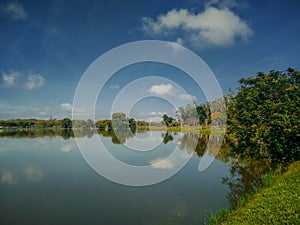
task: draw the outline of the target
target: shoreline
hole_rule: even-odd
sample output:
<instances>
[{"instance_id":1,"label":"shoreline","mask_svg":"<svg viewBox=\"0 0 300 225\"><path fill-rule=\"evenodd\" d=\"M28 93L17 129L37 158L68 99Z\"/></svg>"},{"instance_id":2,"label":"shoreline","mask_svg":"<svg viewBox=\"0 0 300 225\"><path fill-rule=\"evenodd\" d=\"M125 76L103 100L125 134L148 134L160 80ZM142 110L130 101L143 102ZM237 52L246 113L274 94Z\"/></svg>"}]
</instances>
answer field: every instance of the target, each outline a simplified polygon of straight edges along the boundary
<instances>
[{"instance_id":1,"label":"shoreline","mask_svg":"<svg viewBox=\"0 0 300 225\"><path fill-rule=\"evenodd\" d=\"M136 129L138 131L163 131L180 132L184 132L197 133L207 135L216 135L218 136L223 135L227 132L224 129L220 128L215 128L211 129L210 127L205 127L201 129L200 127L169 127L149 126L137 126ZM43 128L41 127L31 127L27 128L15 127L2 127L1 126L0 131L29 131L45 131L50 130L48 131L74 130L80 130L83 128L76 128L78 129L72 128L52 127ZM86 128L86 130L93 130L97 131L102 129L96 128Z\"/></svg>"},{"instance_id":2,"label":"shoreline","mask_svg":"<svg viewBox=\"0 0 300 225\"><path fill-rule=\"evenodd\" d=\"M215 213L212 213L205 224L210 225L226 225L267 224L295 224L299 221L300 189L299 183L300 181L300 160L299 160L289 164L287 171L282 172L280 167L276 170L265 175L263 186L255 191L251 194L239 200L239 202L236 207L225 208L221 209Z\"/></svg>"}]
</instances>

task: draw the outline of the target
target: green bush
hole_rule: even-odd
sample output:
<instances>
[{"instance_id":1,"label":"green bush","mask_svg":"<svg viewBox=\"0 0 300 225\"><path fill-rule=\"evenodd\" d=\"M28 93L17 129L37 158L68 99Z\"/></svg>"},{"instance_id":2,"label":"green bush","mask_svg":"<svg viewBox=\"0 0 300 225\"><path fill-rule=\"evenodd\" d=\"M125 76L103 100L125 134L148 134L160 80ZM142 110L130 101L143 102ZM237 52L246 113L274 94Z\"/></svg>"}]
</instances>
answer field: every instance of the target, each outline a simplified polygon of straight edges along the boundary
<instances>
[{"instance_id":1,"label":"green bush","mask_svg":"<svg viewBox=\"0 0 300 225\"><path fill-rule=\"evenodd\" d=\"M300 91L299 85L300 83L300 72L289 68L286 72L270 71L269 74L260 73L255 77L243 79L239 81L241 85L238 89L237 94L229 96L228 107L228 132L234 135L238 140L238 145L237 152L245 155L257 157L268 157L277 160L291 161L300 159Z\"/></svg>"}]
</instances>

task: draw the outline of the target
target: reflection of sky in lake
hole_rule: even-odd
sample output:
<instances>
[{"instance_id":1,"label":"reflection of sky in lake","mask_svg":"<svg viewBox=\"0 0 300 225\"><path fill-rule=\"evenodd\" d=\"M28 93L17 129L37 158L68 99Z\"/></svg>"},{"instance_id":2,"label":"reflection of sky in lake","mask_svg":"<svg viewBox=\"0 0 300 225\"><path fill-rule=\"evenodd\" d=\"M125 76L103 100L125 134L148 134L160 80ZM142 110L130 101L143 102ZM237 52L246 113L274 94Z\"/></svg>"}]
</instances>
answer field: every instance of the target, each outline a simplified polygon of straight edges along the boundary
<instances>
[{"instance_id":1,"label":"reflection of sky in lake","mask_svg":"<svg viewBox=\"0 0 300 225\"><path fill-rule=\"evenodd\" d=\"M46 150L54 151L59 150L63 152L69 152L75 149L76 148L76 144L74 139L70 139L66 140L60 137L44 137L42 138L21 138L23 139L16 138L10 139L12 138L0 138L1 147L0 149L0 153L4 152L9 151L21 150L22 149L31 151Z\"/></svg>"},{"instance_id":2,"label":"reflection of sky in lake","mask_svg":"<svg viewBox=\"0 0 300 225\"><path fill-rule=\"evenodd\" d=\"M72 138L65 140L60 137L46 137L42 138L0 138L0 208L1 212L0 224L87 224L129 224L133 225L150 224L201 224L210 212L229 205L226 199L227 187L220 183L221 178L228 175L228 167L220 161L216 161L205 171L201 173L198 172L199 157L194 156L180 172L168 180L158 184L146 187L127 187L110 182L97 174L86 164ZM155 165L166 157L182 136L179 134L174 136L174 140L160 144L158 149L146 152L141 152L129 150L124 145L112 144L110 137L100 137L118 159L138 164ZM171 168L174 162L167 161L161 164L161 169ZM159 131L157 137L163 138ZM183 147L183 152L188 150Z\"/></svg>"},{"instance_id":3,"label":"reflection of sky in lake","mask_svg":"<svg viewBox=\"0 0 300 225\"><path fill-rule=\"evenodd\" d=\"M19 183L24 181L28 183L36 183L40 181L43 177L44 175L42 170L41 169L31 165L28 165L20 170L8 168L2 169L0 172L1 181L0 183L6 185L11 185Z\"/></svg>"},{"instance_id":4,"label":"reflection of sky in lake","mask_svg":"<svg viewBox=\"0 0 300 225\"><path fill-rule=\"evenodd\" d=\"M129 148L130 149L138 151L149 151L154 149L160 145L162 141L162 138L160 132L145 132L143 133L136 133L133 137L128 139L125 143L125 146Z\"/></svg>"},{"instance_id":5,"label":"reflection of sky in lake","mask_svg":"<svg viewBox=\"0 0 300 225\"><path fill-rule=\"evenodd\" d=\"M151 132L154 133L150 136L146 134L148 136L146 144L153 143L152 147L147 151L144 150L148 148L142 146L144 142L136 140L142 140L140 137L136 138L130 138L127 140L125 145L117 145L113 144L109 138L100 137L105 146L114 157L123 162L127 163L131 165L141 166L150 165L152 160L159 158L165 158L172 153L177 143L170 143L167 145L162 144L162 137L161 132ZM135 141L138 143L134 150L133 150L128 147L132 145ZM144 134L140 134L140 136L142 135ZM141 151L138 149L142 149Z\"/></svg>"}]
</instances>

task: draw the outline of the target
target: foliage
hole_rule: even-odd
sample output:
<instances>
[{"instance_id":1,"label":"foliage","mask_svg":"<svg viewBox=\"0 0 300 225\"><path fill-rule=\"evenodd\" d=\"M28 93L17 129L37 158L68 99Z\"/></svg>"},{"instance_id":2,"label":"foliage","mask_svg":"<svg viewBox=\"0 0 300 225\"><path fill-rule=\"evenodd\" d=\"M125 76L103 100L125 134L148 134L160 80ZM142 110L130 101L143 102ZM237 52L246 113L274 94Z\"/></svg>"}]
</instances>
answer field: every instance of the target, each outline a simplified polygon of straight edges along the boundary
<instances>
[{"instance_id":1,"label":"foliage","mask_svg":"<svg viewBox=\"0 0 300 225\"><path fill-rule=\"evenodd\" d=\"M73 123L73 128L76 129L94 129L95 127L95 122L89 119L87 120L74 120Z\"/></svg>"},{"instance_id":2,"label":"foliage","mask_svg":"<svg viewBox=\"0 0 300 225\"><path fill-rule=\"evenodd\" d=\"M64 118L61 123L61 127L65 129L71 129L72 127L72 121L68 118Z\"/></svg>"},{"instance_id":3,"label":"foliage","mask_svg":"<svg viewBox=\"0 0 300 225\"><path fill-rule=\"evenodd\" d=\"M167 132L166 133L162 133L163 143L166 144L169 142L173 141L174 139L173 135L171 134L173 133Z\"/></svg>"},{"instance_id":4,"label":"foliage","mask_svg":"<svg viewBox=\"0 0 300 225\"><path fill-rule=\"evenodd\" d=\"M256 77L252 77L240 80L240 86L236 95L231 94L229 97L228 110L228 132L234 135L238 140L238 146L235 150L240 153L256 157L268 157L274 160L286 160L284 161L296 160L300 158L300 148L299 144L300 140L300 90L299 86L300 82L300 72L289 68L286 72L270 71L269 74L258 73Z\"/></svg>"},{"instance_id":5,"label":"foliage","mask_svg":"<svg viewBox=\"0 0 300 225\"><path fill-rule=\"evenodd\" d=\"M175 123L175 119L171 117L170 117L166 114L164 114L163 117L163 123L167 126L172 126L173 124L174 121Z\"/></svg>"},{"instance_id":6,"label":"foliage","mask_svg":"<svg viewBox=\"0 0 300 225\"><path fill-rule=\"evenodd\" d=\"M227 193L227 197L232 206L236 206L239 202L242 199L256 191L257 189L261 188L264 184L265 175L273 171L277 165L272 163L270 159L259 160L251 159L253 160L245 159L239 159L235 158L231 163L230 170L230 176L222 178L222 183L227 185L230 191Z\"/></svg>"},{"instance_id":7,"label":"foliage","mask_svg":"<svg viewBox=\"0 0 300 225\"><path fill-rule=\"evenodd\" d=\"M132 133L135 133L136 131L136 120L134 118L130 118L129 121L129 126Z\"/></svg>"},{"instance_id":8,"label":"foliage","mask_svg":"<svg viewBox=\"0 0 300 225\"><path fill-rule=\"evenodd\" d=\"M210 118L210 112L209 105L207 104L199 104L201 105L197 105L196 108L199 119L199 124L204 124L207 120L207 123L209 123L208 119Z\"/></svg>"},{"instance_id":9,"label":"foliage","mask_svg":"<svg viewBox=\"0 0 300 225\"><path fill-rule=\"evenodd\" d=\"M185 107L179 107L177 110L178 119L180 119L183 126L184 125L193 126L197 126L199 123L199 118L197 113L197 109L196 106L190 104Z\"/></svg>"},{"instance_id":10,"label":"foliage","mask_svg":"<svg viewBox=\"0 0 300 225\"><path fill-rule=\"evenodd\" d=\"M129 125L129 122L127 117L125 113L121 112L117 112L112 114L112 118L111 125L112 123L112 128L123 129L127 129Z\"/></svg>"},{"instance_id":11,"label":"foliage","mask_svg":"<svg viewBox=\"0 0 300 225\"><path fill-rule=\"evenodd\" d=\"M0 137L19 138L29 138L48 137L55 137L59 136L64 138L62 139L68 139L75 136L72 130L68 129L64 129L48 128L45 129L6 129L1 131L0 133Z\"/></svg>"},{"instance_id":12,"label":"foliage","mask_svg":"<svg viewBox=\"0 0 300 225\"><path fill-rule=\"evenodd\" d=\"M223 210L219 215L217 214L212 215L209 219L208 224L221 224L225 225L229 224L233 225L262 224L298 224L300 211L299 207L300 203L300 188L299 184L300 180L300 160L291 164L287 172L283 174L274 174L275 178L272 179L274 183L269 186L262 189L252 196L250 196L248 200L241 202L239 206L233 209Z\"/></svg>"},{"instance_id":13,"label":"foliage","mask_svg":"<svg viewBox=\"0 0 300 225\"><path fill-rule=\"evenodd\" d=\"M192 126L203 125L207 126L211 124L217 127L223 126L226 122L226 109L225 102L223 98L218 98L208 103L204 103L199 105L194 106L192 105L188 105L184 107L179 107L176 112L178 117L181 121L182 125Z\"/></svg>"},{"instance_id":14,"label":"foliage","mask_svg":"<svg viewBox=\"0 0 300 225\"><path fill-rule=\"evenodd\" d=\"M227 118L226 113L226 103L225 105L226 99L224 98L218 98L211 101L208 104L210 112L208 119L210 120L209 123L214 126L217 127L223 127L226 123Z\"/></svg>"},{"instance_id":15,"label":"foliage","mask_svg":"<svg viewBox=\"0 0 300 225\"><path fill-rule=\"evenodd\" d=\"M143 121L144 120L140 121L136 121L136 125L140 127L149 127L149 122Z\"/></svg>"},{"instance_id":16,"label":"foliage","mask_svg":"<svg viewBox=\"0 0 300 225\"><path fill-rule=\"evenodd\" d=\"M104 120L100 120L96 122L96 127L100 130L104 130L109 129L111 124L111 120L106 119Z\"/></svg>"},{"instance_id":17,"label":"foliage","mask_svg":"<svg viewBox=\"0 0 300 225\"><path fill-rule=\"evenodd\" d=\"M39 120L30 118L28 119L19 119L1 120L0 122L0 126L4 128L16 128L25 129L36 128L40 129L49 128L61 128L62 122L62 120L51 119L47 120Z\"/></svg>"},{"instance_id":18,"label":"foliage","mask_svg":"<svg viewBox=\"0 0 300 225\"><path fill-rule=\"evenodd\" d=\"M190 104L184 107L179 107L176 112L177 115L179 120L181 121L182 125L193 126L201 125L205 123L206 125L209 124L210 120L210 109L208 104L206 103L201 104L196 106Z\"/></svg>"}]
</instances>

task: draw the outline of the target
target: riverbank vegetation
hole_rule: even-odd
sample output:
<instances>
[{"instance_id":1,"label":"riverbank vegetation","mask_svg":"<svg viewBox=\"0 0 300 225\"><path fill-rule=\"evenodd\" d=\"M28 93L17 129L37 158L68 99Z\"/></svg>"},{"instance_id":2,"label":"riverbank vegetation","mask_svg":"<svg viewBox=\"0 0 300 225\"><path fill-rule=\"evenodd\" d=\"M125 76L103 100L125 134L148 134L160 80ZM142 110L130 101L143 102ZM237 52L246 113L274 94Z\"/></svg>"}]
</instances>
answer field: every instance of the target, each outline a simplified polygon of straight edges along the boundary
<instances>
[{"instance_id":1,"label":"riverbank vegetation","mask_svg":"<svg viewBox=\"0 0 300 225\"><path fill-rule=\"evenodd\" d=\"M230 94L227 98L227 130L229 134L233 135L234 140L231 150L231 154L236 154L236 160L240 161L238 164L232 163L231 168L232 175L245 173L247 166L252 163L269 161L273 164L267 165L267 170L262 173L260 177L263 177L262 182L258 182L254 179L249 187L241 187L239 181L248 176L248 179L260 170L255 169L246 176L232 176L231 179L224 179L222 182L226 183L231 190L228 197L231 201L231 207L228 209L224 209L209 217L208 224L299 224L300 186L300 111L300 72L290 68L285 72L275 71L270 71L269 74L259 73L255 76L240 80L240 86L236 94ZM288 171L283 174L281 169L287 166ZM276 172L272 169L270 165L274 166ZM240 196L238 193L244 193Z\"/></svg>"},{"instance_id":2,"label":"riverbank vegetation","mask_svg":"<svg viewBox=\"0 0 300 225\"><path fill-rule=\"evenodd\" d=\"M270 74L259 73L254 77L239 80L240 86L236 94L230 94L228 101L228 118L227 122L228 133L232 134L238 141L238 145L234 150L240 154L253 157L269 158L280 161L291 161L300 159L300 86L300 72L289 68L288 70L283 72L275 71L270 71Z\"/></svg>"},{"instance_id":3,"label":"riverbank vegetation","mask_svg":"<svg viewBox=\"0 0 300 225\"><path fill-rule=\"evenodd\" d=\"M176 113L177 119L164 114L162 118L161 122L155 122L137 121L133 118L128 118L123 112L117 112L112 115L112 119L108 119L96 121L90 120L81 120L71 121L68 117L61 120L51 119L47 120L27 119L0 120L0 129L94 129L105 130L115 128L130 128L133 133L138 129L163 130L179 132L199 132L203 134L208 134L213 131L223 133L223 129L227 124L227 133L235 138L235 145L232 149L236 154L258 158L270 158L276 161L292 161L300 158L300 118L300 72L290 68L285 71L271 71L267 74L258 72L257 76L240 79L240 86L235 94L231 93L223 99L216 99L208 103L203 103L199 105L188 105L184 107L179 107ZM227 112L225 106L225 101L227 105Z\"/></svg>"},{"instance_id":4,"label":"riverbank vegetation","mask_svg":"<svg viewBox=\"0 0 300 225\"><path fill-rule=\"evenodd\" d=\"M271 71L267 73L259 73L255 76L241 79L236 93L231 93L222 99L217 99L211 102L193 106L189 105L177 108L176 119L166 114L162 116L162 122L151 123L146 121L137 121L133 118L129 118L122 112L114 113L110 119L96 121L88 120L80 120L72 121L67 118L60 120L53 119L47 120L26 119L6 120L0 121L0 129L33 129L92 130L96 130L103 135L111 135L113 143L121 144L137 132L145 130L157 130L179 132L188 132L192 136L196 134L209 134L213 135L224 134L224 126L226 125L227 133L230 137L231 148L221 149L219 155L217 149L215 156L223 161L231 162L231 169L232 177L221 180L230 188L228 197L232 206L229 210L225 210L211 216L209 220L213 224L219 224L224 221L224 224L266 224L271 221L275 224L297 224L293 222L299 219L299 211L295 210L295 204L299 206L299 162L294 162L300 159L300 72L290 68L285 71ZM183 144L193 143L196 148L197 155L202 156L208 142L198 138L191 139ZM286 174L278 173L274 175L274 169L291 164ZM173 141L169 132L164 135L164 142ZM249 186L243 186L239 183L242 179L246 179L250 182L243 182ZM257 176L264 179L256 179ZM257 221L251 223L246 221ZM256 168L265 168L260 170Z\"/></svg>"},{"instance_id":5,"label":"riverbank vegetation","mask_svg":"<svg viewBox=\"0 0 300 225\"><path fill-rule=\"evenodd\" d=\"M269 173L264 179L264 187L256 190L255 194L251 194L240 199L239 200L236 206L230 209L224 209L215 214L210 215L207 225L237 225L260 224L298 224L300 219L300 211L299 207L300 203L300 160L289 165L287 172L282 174L280 169L277 169L276 172Z\"/></svg>"},{"instance_id":6,"label":"riverbank vegetation","mask_svg":"<svg viewBox=\"0 0 300 225\"><path fill-rule=\"evenodd\" d=\"M65 118L61 120L53 119L45 120L41 120L30 118L28 119L19 119L1 120L0 123L0 128L5 129L47 129L66 128L72 128L72 122L69 118Z\"/></svg>"}]
</instances>

